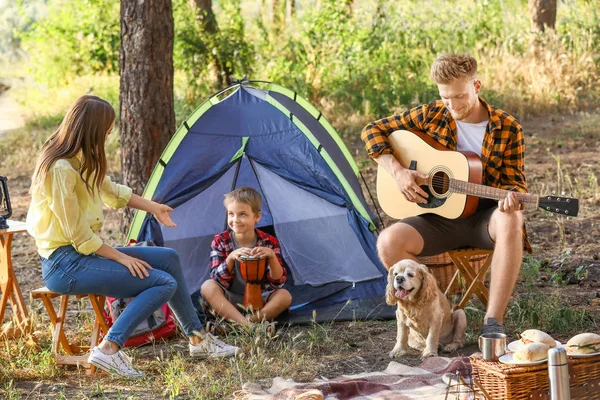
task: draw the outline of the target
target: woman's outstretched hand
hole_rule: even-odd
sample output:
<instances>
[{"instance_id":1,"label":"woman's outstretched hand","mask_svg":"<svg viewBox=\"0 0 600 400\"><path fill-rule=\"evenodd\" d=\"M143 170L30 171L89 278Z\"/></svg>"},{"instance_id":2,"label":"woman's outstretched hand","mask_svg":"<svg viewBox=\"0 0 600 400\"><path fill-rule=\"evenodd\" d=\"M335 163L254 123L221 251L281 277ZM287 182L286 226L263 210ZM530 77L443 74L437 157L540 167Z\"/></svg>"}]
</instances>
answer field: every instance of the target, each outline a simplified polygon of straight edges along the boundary
<instances>
[{"instance_id":1,"label":"woman's outstretched hand","mask_svg":"<svg viewBox=\"0 0 600 400\"><path fill-rule=\"evenodd\" d=\"M168 227L173 228L177 226L171 219L169 213L173 211L173 209L167 205L161 204L156 203L155 209L152 213L160 223Z\"/></svg>"}]
</instances>

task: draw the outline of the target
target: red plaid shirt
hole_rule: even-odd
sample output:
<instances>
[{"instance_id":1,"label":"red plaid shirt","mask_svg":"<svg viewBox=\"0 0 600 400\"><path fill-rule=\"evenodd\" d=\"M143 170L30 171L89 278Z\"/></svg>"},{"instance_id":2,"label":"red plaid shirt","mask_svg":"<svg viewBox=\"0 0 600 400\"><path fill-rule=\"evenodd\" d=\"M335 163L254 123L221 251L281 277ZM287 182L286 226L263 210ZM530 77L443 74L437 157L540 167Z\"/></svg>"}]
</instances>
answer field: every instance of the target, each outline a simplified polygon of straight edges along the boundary
<instances>
[{"instance_id":1,"label":"red plaid shirt","mask_svg":"<svg viewBox=\"0 0 600 400\"><path fill-rule=\"evenodd\" d=\"M226 289L230 287L234 277L234 271L229 273L227 267L226 258L235 248L234 242L230 230L225 231L216 235L211 244L210 262L211 272L210 274L211 278L218 282ZM266 247L273 250L282 268L282 276L278 279L272 279L271 274L270 266L267 260L267 275L262 284L262 290L267 291L282 288L287 279L286 271L281 260L279 243L275 237L255 228L255 231L257 236L256 247Z\"/></svg>"},{"instance_id":2,"label":"red plaid shirt","mask_svg":"<svg viewBox=\"0 0 600 400\"><path fill-rule=\"evenodd\" d=\"M482 146L481 158L483 169L482 184L503 189L527 193L527 186L524 171L525 148L522 127L513 117L501 110L488 105L483 99L478 98L488 111L489 119ZM450 150L456 150L457 142L457 130L456 123L449 112L440 99L421 106L416 107L405 112L375 121L367 125L362 131L361 138L365 143L369 156L374 159L383 154L393 154L393 149L389 142L388 135L397 130L403 130L423 132ZM532 252L524 228L524 247L527 251Z\"/></svg>"}]
</instances>

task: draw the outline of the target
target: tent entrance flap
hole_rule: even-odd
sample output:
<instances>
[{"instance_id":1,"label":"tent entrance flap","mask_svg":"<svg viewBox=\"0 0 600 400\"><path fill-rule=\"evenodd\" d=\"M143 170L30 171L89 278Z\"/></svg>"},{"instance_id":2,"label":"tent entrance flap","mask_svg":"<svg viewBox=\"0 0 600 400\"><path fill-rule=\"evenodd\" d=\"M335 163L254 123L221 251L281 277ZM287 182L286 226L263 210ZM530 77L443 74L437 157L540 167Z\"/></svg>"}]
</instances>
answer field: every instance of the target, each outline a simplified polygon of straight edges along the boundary
<instances>
[{"instance_id":1,"label":"tent entrance flap","mask_svg":"<svg viewBox=\"0 0 600 400\"><path fill-rule=\"evenodd\" d=\"M358 282L383 277L382 273L369 259L348 222L348 209L334 205L323 199L287 181L258 163L254 163L265 196L273 217L274 227L282 249L282 253L292 272L295 285L308 284L317 286L332 282ZM362 268L355 268L358 264Z\"/></svg>"}]
</instances>

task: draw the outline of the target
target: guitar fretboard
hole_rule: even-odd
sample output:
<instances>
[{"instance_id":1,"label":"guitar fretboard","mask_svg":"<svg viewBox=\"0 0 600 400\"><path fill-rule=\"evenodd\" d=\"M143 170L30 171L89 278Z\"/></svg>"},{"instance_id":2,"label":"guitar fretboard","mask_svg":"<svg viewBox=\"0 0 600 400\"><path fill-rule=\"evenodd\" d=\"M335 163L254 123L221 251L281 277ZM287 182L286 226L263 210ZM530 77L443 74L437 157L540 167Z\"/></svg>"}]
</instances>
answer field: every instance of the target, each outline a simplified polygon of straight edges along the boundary
<instances>
[{"instance_id":1,"label":"guitar fretboard","mask_svg":"<svg viewBox=\"0 0 600 400\"><path fill-rule=\"evenodd\" d=\"M510 191L506 190L482 185L450 178L449 181L449 190L453 192L485 198L497 200L501 200L505 199ZM539 196L530 194L515 192L521 204L531 204L537 207L539 203Z\"/></svg>"}]
</instances>

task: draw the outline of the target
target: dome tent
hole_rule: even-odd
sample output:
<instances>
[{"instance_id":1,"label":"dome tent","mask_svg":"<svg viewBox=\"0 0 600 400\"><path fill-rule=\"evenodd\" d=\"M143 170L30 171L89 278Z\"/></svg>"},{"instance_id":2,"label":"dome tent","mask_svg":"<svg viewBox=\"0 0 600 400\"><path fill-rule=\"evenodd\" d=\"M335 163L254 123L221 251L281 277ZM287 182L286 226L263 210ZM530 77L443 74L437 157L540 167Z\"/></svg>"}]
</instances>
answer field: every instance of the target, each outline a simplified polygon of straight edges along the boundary
<instances>
[{"instance_id":1,"label":"dome tent","mask_svg":"<svg viewBox=\"0 0 600 400\"><path fill-rule=\"evenodd\" d=\"M295 93L280 86L268 83L266 91L250 84L256 83L245 80L236 83L207 99L183 122L165 149L154 169L144 192L144 197L169 205L175 210L170 214L178 228L167 228L160 225L153 216L137 210L127 239L151 240L158 244L175 249L180 256L189 292L197 292L209 275L210 244L215 234L227 228L223 194L242 186L250 186L258 190L263 198L262 218L256 227L275 235L280 242L281 253L288 276L286 287L292 295L293 301L288 317L291 322L302 322L311 318L315 309L318 320L393 317L393 309L385 304L384 297L387 273L377 257L375 227L358 179L359 170L348 150L333 128L315 107Z\"/></svg>"}]
</instances>

